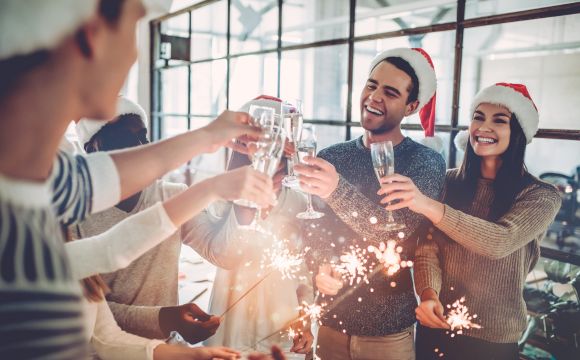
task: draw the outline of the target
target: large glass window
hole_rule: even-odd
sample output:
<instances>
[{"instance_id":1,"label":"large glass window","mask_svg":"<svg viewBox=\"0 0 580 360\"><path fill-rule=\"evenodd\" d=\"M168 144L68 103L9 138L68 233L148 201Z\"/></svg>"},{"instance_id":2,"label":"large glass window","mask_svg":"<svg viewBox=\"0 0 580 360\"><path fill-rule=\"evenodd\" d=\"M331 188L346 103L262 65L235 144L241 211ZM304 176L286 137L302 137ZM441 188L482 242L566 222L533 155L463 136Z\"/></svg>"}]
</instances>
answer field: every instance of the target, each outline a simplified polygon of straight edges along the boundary
<instances>
[{"instance_id":1,"label":"large glass window","mask_svg":"<svg viewBox=\"0 0 580 360\"><path fill-rule=\"evenodd\" d=\"M540 129L526 153L526 162L530 173L557 184L566 200L562 212L579 201L580 117L575 109L580 91L580 2L565 0L521 0L511 1L489 0L291 0L215 0L197 1L177 1L189 7L153 21L152 85L153 133L155 139L171 136L206 124L225 109L238 109L247 101L260 94L274 95L288 100L301 99L304 104L305 121L316 124L320 148L363 135L360 125L360 94L366 80L370 61L379 51L396 47L423 47L433 57L437 78L436 134L444 141L443 155L449 167L456 167L462 160L462 151L454 148L453 139L458 131L467 128L471 117L468 110L473 97L481 88L500 81L525 83L540 111ZM201 176L221 171L225 166L226 153L220 152L191 160L189 173L194 182ZM413 114L402 122L404 134L418 140L423 137L418 116ZM579 214L575 212L565 224L566 235L580 232ZM563 227L560 214L552 228ZM559 186L557 181L565 181L569 186Z\"/></svg>"}]
</instances>

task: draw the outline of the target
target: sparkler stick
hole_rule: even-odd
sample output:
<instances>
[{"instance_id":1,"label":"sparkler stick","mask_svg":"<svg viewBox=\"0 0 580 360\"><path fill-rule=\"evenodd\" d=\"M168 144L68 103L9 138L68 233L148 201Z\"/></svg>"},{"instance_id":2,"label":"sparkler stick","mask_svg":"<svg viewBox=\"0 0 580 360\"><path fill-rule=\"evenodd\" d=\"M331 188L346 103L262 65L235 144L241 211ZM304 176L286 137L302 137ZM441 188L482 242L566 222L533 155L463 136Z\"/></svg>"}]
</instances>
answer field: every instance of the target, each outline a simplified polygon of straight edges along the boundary
<instances>
[{"instance_id":1,"label":"sparkler stick","mask_svg":"<svg viewBox=\"0 0 580 360\"><path fill-rule=\"evenodd\" d=\"M220 315L220 319L224 319L222 318L236 305L244 298L255 288L274 272L274 270L271 270L258 281L247 290L233 303Z\"/></svg>"}]
</instances>

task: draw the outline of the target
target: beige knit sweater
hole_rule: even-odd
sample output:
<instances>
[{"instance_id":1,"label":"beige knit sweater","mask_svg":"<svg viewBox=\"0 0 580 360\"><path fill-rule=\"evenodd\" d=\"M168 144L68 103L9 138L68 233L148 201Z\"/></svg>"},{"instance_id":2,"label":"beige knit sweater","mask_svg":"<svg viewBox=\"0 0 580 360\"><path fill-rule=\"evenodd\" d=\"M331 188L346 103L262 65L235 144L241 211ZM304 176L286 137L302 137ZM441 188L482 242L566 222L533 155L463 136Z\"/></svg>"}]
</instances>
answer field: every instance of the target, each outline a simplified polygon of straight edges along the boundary
<instances>
[{"instance_id":1,"label":"beige knit sweater","mask_svg":"<svg viewBox=\"0 0 580 360\"><path fill-rule=\"evenodd\" d=\"M476 321L483 328L464 331L466 335L492 342L503 343L516 343L526 326L526 309L522 294L526 276L536 264L540 254L539 245L560 207L561 201L558 191L552 186L534 178L532 182L518 195L509 211L495 222L488 221L489 211L494 198L493 181L482 179L478 181L474 200L468 212L463 212L446 205L443 219L429 230L417 249L414 270L415 285L418 295L427 288L432 288L439 293L440 300L445 306L464 296L466 305L472 314L478 314ZM447 171L446 185L458 175L458 169ZM443 198L453 190L445 188Z\"/></svg>"}]
</instances>

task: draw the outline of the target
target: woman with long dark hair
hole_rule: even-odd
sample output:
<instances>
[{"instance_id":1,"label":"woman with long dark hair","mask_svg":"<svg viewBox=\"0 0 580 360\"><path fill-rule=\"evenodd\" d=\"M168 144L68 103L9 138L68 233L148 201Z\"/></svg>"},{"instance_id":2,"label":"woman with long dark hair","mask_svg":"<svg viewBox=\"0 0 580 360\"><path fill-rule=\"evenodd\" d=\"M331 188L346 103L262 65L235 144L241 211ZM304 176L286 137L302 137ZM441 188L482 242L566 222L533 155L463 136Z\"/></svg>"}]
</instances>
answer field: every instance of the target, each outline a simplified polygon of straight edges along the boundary
<instances>
[{"instance_id":1,"label":"woman with long dark hair","mask_svg":"<svg viewBox=\"0 0 580 360\"><path fill-rule=\"evenodd\" d=\"M408 208L427 217L433 224L425 233L416 252L414 275L416 289L421 301L416 313L420 325L417 338L417 359L518 359L517 342L526 326L526 309L522 294L526 276L534 267L540 255L539 243L560 207L561 199L556 189L531 175L524 165L525 148L537 131L539 120L538 112L525 86L518 84L499 83L484 89L477 94L471 108L472 117L468 132L469 139L461 168L448 170L441 202L433 200L422 194L411 180L396 174L382 179L387 184L378 193L387 195L382 201L388 210ZM462 297L471 314L478 314L472 320L477 326L464 329L451 328L449 317L443 311Z\"/></svg>"}]
</instances>

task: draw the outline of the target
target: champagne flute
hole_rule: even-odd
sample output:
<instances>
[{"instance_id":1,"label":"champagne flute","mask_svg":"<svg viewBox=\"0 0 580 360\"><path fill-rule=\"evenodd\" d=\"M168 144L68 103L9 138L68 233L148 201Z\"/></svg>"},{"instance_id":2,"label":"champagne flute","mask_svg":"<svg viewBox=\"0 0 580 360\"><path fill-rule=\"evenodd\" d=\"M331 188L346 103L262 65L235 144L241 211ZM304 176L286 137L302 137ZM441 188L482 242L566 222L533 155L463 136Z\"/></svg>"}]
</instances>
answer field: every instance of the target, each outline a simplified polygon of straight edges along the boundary
<instances>
[{"instance_id":1,"label":"champagne flute","mask_svg":"<svg viewBox=\"0 0 580 360\"><path fill-rule=\"evenodd\" d=\"M372 143L370 148L373 166L376 175L381 187L384 185L380 181L382 177L394 174L394 165L395 163L393 146L391 141L384 141L382 142ZM406 226L396 223L393 216L392 211L388 211L387 225L385 223L385 230L390 231L402 230Z\"/></svg>"},{"instance_id":2,"label":"champagne flute","mask_svg":"<svg viewBox=\"0 0 580 360\"><path fill-rule=\"evenodd\" d=\"M252 163L254 163L256 157L263 148L268 146L269 143L272 139L272 134L275 121L275 109L268 107L255 105L251 105L248 112L250 116L250 124L261 129L262 132L258 140L254 144L256 150L252 155ZM235 204L246 207L255 208L259 208L259 206L253 202L245 199L239 199L234 201Z\"/></svg>"},{"instance_id":3,"label":"champagne flute","mask_svg":"<svg viewBox=\"0 0 580 360\"><path fill-rule=\"evenodd\" d=\"M258 148L253 157L252 166L254 169L265 174L271 178L274 176L278 168L283 153L286 140L286 132L281 126L274 125L270 134L264 136L265 139L259 142ZM258 222L261 217L261 208L255 204L257 206L251 206L257 209L254 215L252 222L248 225L239 227L245 229L249 229L264 232L264 229L258 225Z\"/></svg>"},{"instance_id":4,"label":"champagne flute","mask_svg":"<svg viewBox=\"0 0 580 360\"><path fill-rule=\"evenodd\" d=\"M300 140L303 122L302 106L302 102L303 101L296 99L293 106L290 102L285 102L282 106L282 115L284 127L288 136L288 140L296 149L296 145ZM295 152L288 160L288 174L283 178L282 183L284 186L295 189L299 189L299 182L293 170L293 165L298 162L297 152Z\"/></svg>"},{"instance_id":5,"label":"champagne flute","mask_svg":"<svg viewBox=\"0 0 580 360\"><path fill-rule=\"evenodd\" d=\"M297 145L297 152L299 161L304 164L304 157L308 156L315 157L317 144L315 133L315 127L310 124L304 124L302 131L301 138ZM297 218L302 219L317 219L323 217L324 215L322 212L315 211L312 205L312 198L311 194L307 193L307 210L296 215Z\"/></svg>"}]
</instances>

